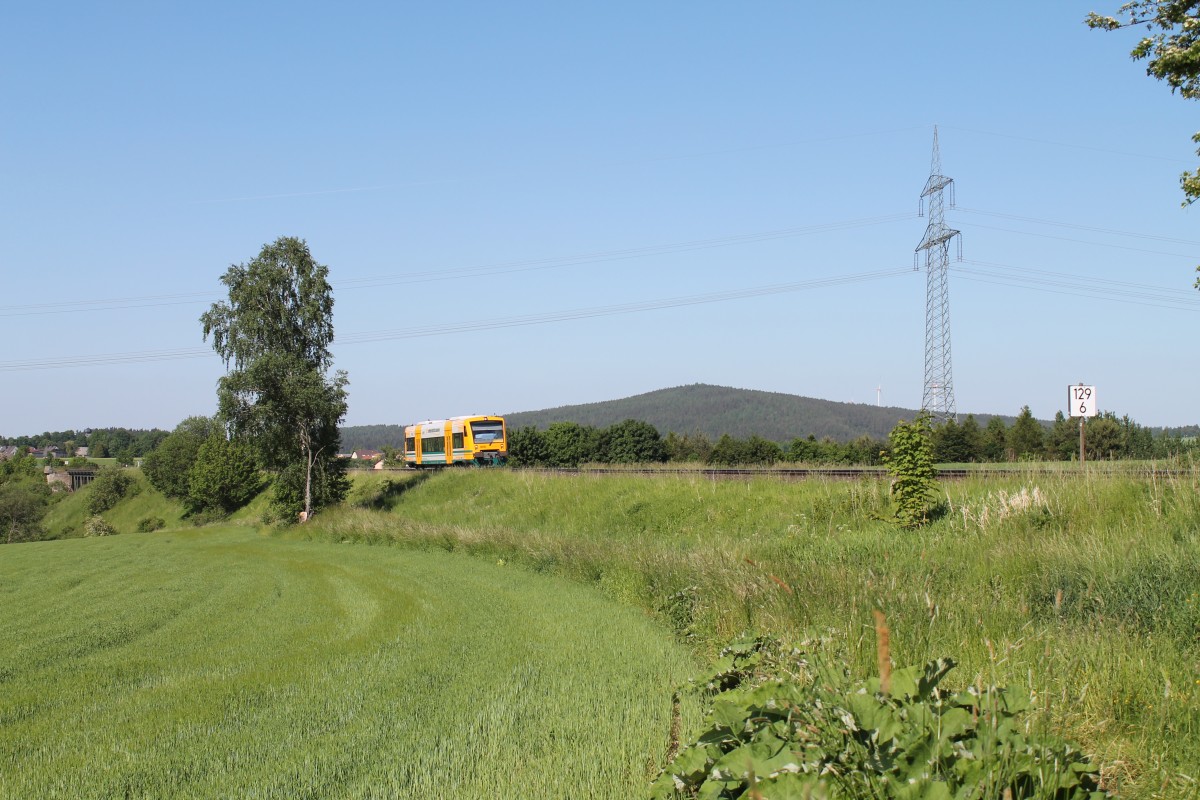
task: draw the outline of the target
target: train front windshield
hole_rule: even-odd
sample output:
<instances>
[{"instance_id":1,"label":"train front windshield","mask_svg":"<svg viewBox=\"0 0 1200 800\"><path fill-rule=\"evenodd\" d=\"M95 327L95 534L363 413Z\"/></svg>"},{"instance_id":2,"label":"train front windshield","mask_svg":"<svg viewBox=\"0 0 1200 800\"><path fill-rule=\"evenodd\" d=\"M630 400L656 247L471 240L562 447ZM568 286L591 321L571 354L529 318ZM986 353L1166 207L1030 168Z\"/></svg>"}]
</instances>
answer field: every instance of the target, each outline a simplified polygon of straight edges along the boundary
<instances>
[{"instance_id":1,"label":"train front windshield","mask_svg":"<svg viewBox=\"0 0 1200 800\"><path fill-rule=\"evenodd\" d=\"M498 421L479 421L470 423L473 439L478 444L487 444L503 439L503 423Z\"/></svg>"}]
</instances>

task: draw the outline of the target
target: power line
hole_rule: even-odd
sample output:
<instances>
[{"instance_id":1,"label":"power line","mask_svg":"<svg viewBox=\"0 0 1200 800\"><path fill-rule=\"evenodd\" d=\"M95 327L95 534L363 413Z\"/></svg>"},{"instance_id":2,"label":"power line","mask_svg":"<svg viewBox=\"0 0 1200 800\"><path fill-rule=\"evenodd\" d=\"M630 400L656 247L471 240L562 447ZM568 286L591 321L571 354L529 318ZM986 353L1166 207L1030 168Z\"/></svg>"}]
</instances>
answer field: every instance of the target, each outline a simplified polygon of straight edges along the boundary
<instances>
[{"instance_id":1,"label":"power line","mask_svg":"<svg viewBox=\"0 0 1200 800\"><path fill-rule=\"evenodd\" d=\"M956 266L954 272L956 279L1063 295L1143 306L1188 311L1200 311L1200 298L1184 297L1194 292L1158 287L1149 287L1113 281L1102 281L1080 276L1071 276L984 262L963 261L963 263L986 267L981 270L966 270ZM1034 273L1023 275L1011 275L1008 271Z\"/></svg>"},{"instance_id":2,"label":"power line","mask_svg":"<svg viewBox=\"0 0 1200 800\"><path fill-rule=\"evenodd\" d=\"M1163 156L1093 147L1085 145L1041 139L960 127L943 125L943 128L982 135L1053 146L1130 157L1179 163L1189 163L1185 160L1177 158Z\"/></svg>"},{"instance_id":3,"label":"power line","mask_svg":"<svg viewBox=\"0 0 1200 800\"><path fill-rule=\"evenodd\" d=\"M351 345L535 325L736 300L881 279L912 273L912 267L901 268L704 294L495 319L355 333L338 338L334 346ZM951 265L956 279L1119 303L1193 311L1200 310L1200 298L1193 299L1194 291L1102 279L983 261L965 260ZM177 348L169 349L86 355L0 362L0 372L11 372L167 361L216 356L209 348ZM974 271L964 269L957 264L985 268ZM1023 275L1011 275L1006 272L1027 273Z\"/></svg>"},{"instance_id":4,"label":"power line","mask_svg":"<svg viewBox=\"0 0 1200 800\"><path fill-rule=\"evenodd\" d=\"M630 248L611 249L557 257L516 260L442 270L430 270L346 279L333 283L335 289L348 290L532 271L695 251L790 237L816 234L889 223L913 218L906 212L739 234ZM50 303L25 303L0 306L0 317L29 316L134 309L211 302L218 298L213 291L118 297ZM1051 226L1200 247L1199 241L1050 220L993 211L957 206L956 211ZM1198 257L1133 248L1119 245L1063 238L1063 241L1096 245L1183 258ZM989 229L1035 236L1043 234L1000 228ZM973 227L986 228L990 226L970 223Z\"/></svg>"},{"instance_id":5,"label":"power line","mask_svg":"<svg viewBox=\"0 0 1200 800\"><path fill-rule=\"evenodd\" d=\"M834 276L812 280L614 305L575 309L512 317L357 333L339 338L335 345L347 345L543 324L588 318L626 314L765 296L881 279L912 273L908 267L897 269L883 270L844 276ZM214 356L213 351L203 348L181 348L172 350L147 351L0 362L0 371L23 371L173 360Z\"/></svg>"},{"instance_id":6,"label":"power line","mask_svg":"<svg viewBox=\"0 0 1200 800\"><path fill-rule=\"evenodd\" d=\"M644 157L644 158L589 162L586 166L592 168L607 168L631 166L751 152L773 149L792 148L860 138L874 137L927 129L928 125L921 125L779 142L749 145L688 153ZM207 204L312 197L327 195L372 192L407 187L459 183L469 180L486 181L512 178L511 173L495 172L496 173L468 176L445 176L387 184L275 193L201 200L196 202Z\"/></svg>"},{"instance_id":7,"label":"power line","mask_svg":"<svg viewBox=\"0 0 1200 800\"><path fill-rule=\"evenodd\" d=\"M565 256L516 260L444 270L431 270L347 279L333 282L334 289L347 290L440 281L550 269L696 251L798 236L812 235L883 224L913 218L911 211L839 221L638 247L595 251ZM185 293L108 298L104 299L0 306L0 317L26 316L155 307L213 301L217 296L212 292Z\"/></svg>"},{"instance_id":8,"label":"power line","mask_svg":"<svg viewBox=\"0 0 1200 800\"><path fill-rule=\"evenodd\" d=\"M1068 273L1056 272L1042 268L1021 267L996 262L973 260L965 260L960 263L1033 274L1039 276L1049 276L1070 281L1084 281L1082 285L1093 286L1100 284L1114 287L1114 291L1129 292L1127 291L1159 293L1178 296L1170 299L1189 299L1200 304L1200 296L1192 289L1176 287L1164 287L1126 281L1120 281L1090 276L1081 276Z\"/></svg>"},{"instance_id":9,"label":"power line","mask_svg":"<svg viewBox=\"0 0 1200 800\"><path fill-rule=\"evenodd\" d=\"M1104 227L1064 222L1000 212L956 206L955 211L1044 225L1068 228L1121 236L1146 239L1200 247L1200 241L1175 238L1154 234L1118 230Z\"/></svg>"},{"instance_id":10,"label":"power line","mask_svg":"<svg viewBox=\"0 0 1200 800\"><path fill-rule=\"evenodd\" d=\"M991 230L1068 242L1149 254L1188 259L1198 259L1200 255L1192 254L1171 253L1105 242L1096 242L1049 234L1018 230L974 223L967 223L965 227L970 228Z\"/></svg>"}]
</instances>

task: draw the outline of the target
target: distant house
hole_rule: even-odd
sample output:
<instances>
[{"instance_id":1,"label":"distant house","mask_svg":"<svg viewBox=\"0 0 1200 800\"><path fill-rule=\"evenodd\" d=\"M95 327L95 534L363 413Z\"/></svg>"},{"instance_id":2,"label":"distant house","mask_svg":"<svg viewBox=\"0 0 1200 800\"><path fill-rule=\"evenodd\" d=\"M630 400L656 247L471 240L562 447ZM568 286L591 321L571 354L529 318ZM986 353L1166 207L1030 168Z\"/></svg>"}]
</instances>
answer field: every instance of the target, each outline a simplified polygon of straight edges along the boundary
<instances>
[{"instance_id":1,"label":"distant house","mask_svg":"<svg viewBox=\"0 0 1200 800\"><path fill-rule=\"evenodd\" d=\"M353 451L351 458L355 460L368 460L373 461L381 459L384 455L381 451L370 449L361 449Z\"/></svg>"},{"instance_id":2,"label":"distant house","mask_svg":"<svg viewBox=\"0 0 1200 800\"><path fill-rule=\"evenodd\" d=\"M76 448L74 454L76 457L87 458L89 455L89 448L86 446L81 446Z\"/></svg>"},{"instance_id":3,"label":"distant house","mask_svg":"<svg viewBox=\"0 0 1200 800\"><path fill-rule=\"evenodd\" d=\"M14 457L18 454L19 448L16 446L7 445L3 446L0 446L0 460L7 460Z\"/></svg>"}]
</instances>

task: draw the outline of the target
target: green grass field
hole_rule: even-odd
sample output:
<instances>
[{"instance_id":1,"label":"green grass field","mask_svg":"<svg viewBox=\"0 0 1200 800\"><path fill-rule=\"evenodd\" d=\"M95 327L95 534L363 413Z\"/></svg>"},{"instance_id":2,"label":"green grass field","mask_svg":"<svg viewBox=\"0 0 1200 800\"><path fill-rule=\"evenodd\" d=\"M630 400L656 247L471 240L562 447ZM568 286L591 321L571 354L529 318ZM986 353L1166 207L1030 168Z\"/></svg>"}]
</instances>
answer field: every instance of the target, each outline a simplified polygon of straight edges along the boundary
<instances>
[{"instance_id":1,"label":"green grass field","mask_svg":"<svg viewBox=\"0 0 1200 800\"><path fill-rule=\"evenodd\" d=\"M920 664L945 655L958 661L957 686L995 682L1036 696L1036 724L1080 743L1102 766L1107 787L1137 798L1190 796L1200 779L1200 533L1200 471L1193 468L1173 477L1019 472L943 483L940 518L919 531L902 531L889 522L887 483L879 480L785 482L763 479L716 482L694 477L555 476L504 471L466 471L427 475L376 476L357 485L352 506L332 511L295 534L471 553L487 559L503 558L591 585L626 603L652 610L702 653L747 631L796 638L829 631L845 643L851 668L859 675L873 674L876 662L872 610L885 611L897 664Z\"/></svg>"},{"instance_id":2,"label":"green grass field","mask_svg":"<svg viewBox=\"0 0 1200 800\"><path fill-rule=\"evenodd\" d=\"M382 648L390 670L436 671L447 663L474 663L495 626L495 600L463 601L455 569L514 580L510 604L527 601L538 614L563 606L537 589L532 573L571 580L557 585L595 604L598 594L659 620L701 660L748 631L796 639L815 633L840 641L850 670L861 677L875 673L874 610L885 611L896 665L921 664L944 655L958 662L952 684L1000 684L1035 697L1032 725L1075 741L1100 764L1106 786L1126 798L1184 798L1196 794L1200 760L1200 469L1189 466L1174 474L1018 470L942 483L938 518L916 532L891 524L887 481L709 480L694 476L566 476L491 470L356 475L350 500L306 525L254 534L263 500L236 514L226 530L201 529L5 548L0 556L0 590L8 608L28 609L0 646L24 659L26 640L42 643L42 655L3 687L26 687L3 711L0 733L10 745L6 776L20 763L45 763L38 774L91 775L105 762L121 780L179 782L209 797L232 785L260 786L259 796L295 796L313 780L311 796L400 792L417 768L371 765L385 738L399 762L427 759L430 737L442 755L464 740L452 721L403 739L393 723L364 721L367 705L389 700L392 683L362 679L345 718L355 755L338 755L343 728L304 732L322 756L315 759L287 736L315 707L296 683L338 696L321 666L307 666L320 680L286 671L308 653L294 642L318 631L313 658L350 675L356 668L323 645L357 624L336 590L377 597L376 587L394 583L396 609L416 595L435 618L428 630L374 617L368 628L396 641L412 635L407 661ZM639 796L649 764L661 757L669 692L686 670L677 651L659 683L647 683L636 710L619 711L642 738L598 759L628 779L612 796ZM488 774L496 786L530 797L560 797L556 786L588 787L567 796L598 796L593 776L517 789L504 781L511 749L487 747L453 774ZM571 639L562 631L538 643L537 659L596 689L592 709L612 685L591 678L609 668L570 658ZM425 705L455 705L473 686L493 687L515 668L498 656L462 684L429 678ZM115 712L127 731L113 740L96 685L149 702L137 689L180 684L192 694ZM122 534L148 513L187 524L173 506L146 487L105 515ZM55 506L47 525L81 525L85 491ZM184 564L172 594L154 593L141 575L143 561L154 576ZM205 783L193 777L213 765L211 745L223 754L221 764L240 784ZM226 674L259 644L286 656ZM145 774L127 766L145 735L154 741ZM260 569L281 570L292 590L274 599L263 591L283 579L255 577ZM411 561L433 578L412 583L388 565ZM109 649L102 622L130 632L130 644ZM80 586L105 588L80 596L70 578L88 563L99 565ZM196 640L141 649L180 627ZM472 778L457 778L445 796L471 796ZM660 629L637 648L668 652ZM368 645L344 656L354 663L378 658ZM104 778L91 789L97 797L125 786ZM280 757L263 742L282 736L289 743ZM207 642L213 635L226 651L213 662ZM297 595L315 598L316 607L292 606ZM564 714L576 714L575 700L558 698ZM166 679L145 679L144 663ZM168 599L179 612L153 610ZM214 722L234 716L231 732ZM250 710L239 700L246 679ZM219 735L192 735L194 724Z\"/></svg>"},{"instance_id":3,"label":"green grass field","mask_svg":"<svg viewBox=\"0 0 1200 800\"><path fill-rule=\"evenodd\" d=\"M0 551L0 593L6 613L0 632L0 798L154 798L631 797L641 795L664 755L670 723L670 692L697 668L689 653L638 609L618 606L585 586L487 560L391 548L262 537L251 528L227 526L9 546Z\"/></svg>"}]
</instances>

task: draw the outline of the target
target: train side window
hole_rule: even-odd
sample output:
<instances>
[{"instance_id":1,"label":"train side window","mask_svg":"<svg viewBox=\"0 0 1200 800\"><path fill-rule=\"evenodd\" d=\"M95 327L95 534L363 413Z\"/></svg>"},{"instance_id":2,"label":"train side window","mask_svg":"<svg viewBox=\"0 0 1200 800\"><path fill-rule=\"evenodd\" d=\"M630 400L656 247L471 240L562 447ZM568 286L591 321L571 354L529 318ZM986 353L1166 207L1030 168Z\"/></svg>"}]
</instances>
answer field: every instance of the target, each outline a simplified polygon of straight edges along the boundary
<instances>
[{"instance_id":1,"label":"train side window","mask_svg":"<svg viewBox=\"0 0 1200 800\"><path fill-rule=\"evenodd\" d=\"M452 446L457 449L463 449L465 445L464 440L464 436L463 432L453 433L453 441Z\"/></svg>"}]
</instances>

